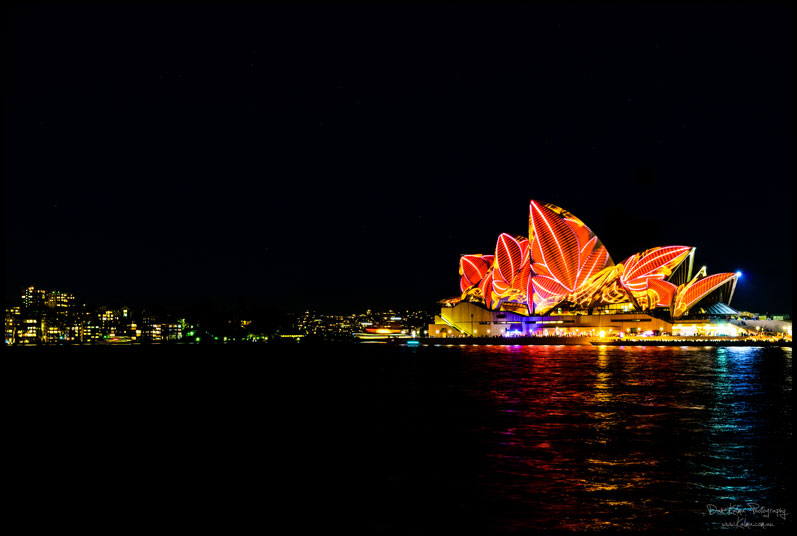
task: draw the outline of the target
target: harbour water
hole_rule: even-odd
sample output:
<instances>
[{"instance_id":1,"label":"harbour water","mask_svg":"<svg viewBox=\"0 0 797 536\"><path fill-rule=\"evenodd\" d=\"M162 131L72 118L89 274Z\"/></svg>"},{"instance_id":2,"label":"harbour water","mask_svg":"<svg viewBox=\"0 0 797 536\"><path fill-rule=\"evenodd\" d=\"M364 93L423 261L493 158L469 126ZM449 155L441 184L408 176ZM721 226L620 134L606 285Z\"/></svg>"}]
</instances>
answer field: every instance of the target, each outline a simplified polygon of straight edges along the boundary
<instances>
[{"instance_id":1,"label":"harbour water","mask_svg":"<svg viewBox=\"0 0 797 536\"><path fill-rule=\"evenodd\" d=\"M366 534L511 534L544 531L635 529L669 533L743 526L776 532L793 527L792 349L788 348L526 346L394 347L379 345L208 346L24 349L7 352L5 381L11 402L6 438L12 445L14 504L20 512L31 508L30 528L46 518L86 529L106 527L109 519L139 529L201 527L223 529L287 527L290 533L343 530Z\"/></svg>"}]
</instances>

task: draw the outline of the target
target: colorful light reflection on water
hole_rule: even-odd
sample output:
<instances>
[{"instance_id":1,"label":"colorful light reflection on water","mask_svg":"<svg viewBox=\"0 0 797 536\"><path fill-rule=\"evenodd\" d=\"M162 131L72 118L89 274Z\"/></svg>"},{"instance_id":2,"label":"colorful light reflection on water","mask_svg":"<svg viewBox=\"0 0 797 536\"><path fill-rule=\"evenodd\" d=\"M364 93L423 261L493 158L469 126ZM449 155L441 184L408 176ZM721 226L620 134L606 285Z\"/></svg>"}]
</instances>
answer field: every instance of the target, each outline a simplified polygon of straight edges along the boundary
<instances>
[{"instance_id":1,"label":"colorful light reflection on water","mask_svg":"<svg viewBox=\"0 0 797 536\"><path fill-rule=\"evenodd\" d=\"M46 507L67 525L85 523L87 497L94 511L112 512L115 519L139 518L141 500L165 505L173 518L204 520L214 511L223 527L248 513L255 523L293 527L300 533L321 534L344 527L363 534L502 534L542 530L651 529L665 533L722 528L722 523L771 523L780 529L792 527L792 373L790 348L747 348L516 346L405 347L384 345L281 345L277 346L215 346L198 353L195 346L46 349L34 354L18 348L10 371L12 460L28 460L23 477L11 482L19 503ZM750 511L749 503L788 510L787 520ZM92 492L88 496L73 493L76 482ZM140 518L147 529L155 522Z\"/></svg>"},{"instance_id":2,"label":"colorful light reflection on water","mask_svg":"<svg viewBox=\"0 0 797 536\"><path fill-rule=\"evenodd\" d=\"M470 368L470 395L487 401L494 412L486 449L490 458L481 477L502 529L567 529L586 530L606 528L677 530L720 528L723 522L737 522L737 515L720 515L711 507L744 506L750 503L791 510L789 457L792 443L791 412L791 349L750 348L572 347L527 346L523 347L473 347L462 349ZM747 513L750 522L769 522L782 527L784 520Z\"/></svg>"}]
</instances>

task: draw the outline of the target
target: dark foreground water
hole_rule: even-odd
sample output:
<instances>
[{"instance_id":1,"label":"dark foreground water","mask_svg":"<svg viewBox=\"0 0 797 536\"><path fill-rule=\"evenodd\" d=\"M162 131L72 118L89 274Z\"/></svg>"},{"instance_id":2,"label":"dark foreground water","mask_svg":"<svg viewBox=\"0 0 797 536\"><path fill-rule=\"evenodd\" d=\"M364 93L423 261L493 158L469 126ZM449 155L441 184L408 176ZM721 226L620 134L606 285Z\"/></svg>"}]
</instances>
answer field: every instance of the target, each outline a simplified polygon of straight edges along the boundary
<instances>
[{"instance_id":1,"label":"dark foreground water","mask_svg":"<svg viewBox=\"0 0 797 536\"><path fill-rule=\"evenodd\" d=\"M150 532L200 530L232 532L271 530L281 534L491 534L630 529L666 533L712 529L776 534L793 527L792 350L777 348L458 347L300 346L137 347L13 350L4 355L5 423L7 510L24 520L29 533L52 525L81 531L133 529Z\"/></svg>"}]
</instances>

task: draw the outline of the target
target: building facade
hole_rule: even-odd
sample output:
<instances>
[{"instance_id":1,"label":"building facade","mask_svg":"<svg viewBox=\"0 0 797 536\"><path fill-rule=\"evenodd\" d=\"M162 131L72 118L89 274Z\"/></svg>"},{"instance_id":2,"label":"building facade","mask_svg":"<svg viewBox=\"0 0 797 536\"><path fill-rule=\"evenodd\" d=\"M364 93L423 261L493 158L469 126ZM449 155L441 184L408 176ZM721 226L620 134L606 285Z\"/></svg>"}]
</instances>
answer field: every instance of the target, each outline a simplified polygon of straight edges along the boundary
<instances>
[{"instance_id":1,"label":"building facade","mask_svg":"<svg viewBox=\"0 0 797 536\"><path fill-rule=\"evenodd\" d=\"M730 305L740 273L727 272L709 275L705 266L693 273L695 248L688 246L668 246L654 247L630 256L619 263L614 262L608 251L595 234L577 217L558 206L530 200L528 237L503 233L498 238L494 253L461 255L459 264L460 296L442 301L441 313L429 327L429 336L538 336L550 333L587 336L647 333L670 334L682 331L681 325L696 325L711 317L726 319L738 313Z\"/></svg>"}]
</instances>

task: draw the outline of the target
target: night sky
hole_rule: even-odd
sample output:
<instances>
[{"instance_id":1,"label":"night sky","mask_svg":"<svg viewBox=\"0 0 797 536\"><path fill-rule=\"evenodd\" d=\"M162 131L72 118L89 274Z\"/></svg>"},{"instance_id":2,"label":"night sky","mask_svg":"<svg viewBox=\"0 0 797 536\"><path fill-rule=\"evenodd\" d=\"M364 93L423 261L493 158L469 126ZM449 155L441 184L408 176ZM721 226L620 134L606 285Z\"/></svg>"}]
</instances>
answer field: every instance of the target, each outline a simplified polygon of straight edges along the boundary
<instances>
[{"instance_id":1,"label":"night sky","mask_svg":"<svg viewBox=\"0 0 797 536\"><path fill-rule=\"evenodd\" d=\"M3 200L5 300L16 301L24 285L69 290L91 305L251 304L286 311L313 308L326 313L422 306L458 294L458 259L462 253L491 253L500 232L528 235L528 200L550 201L574 213L598 235L616 262L651 246L696 245L696 268L706 264L709 272L743 271L732 305L751 312L792 312L792 9L790 4L563 7L354 7L156 6L140 6L56 6L16 4L3 10Z\"/></svg>"}]
</instances>

